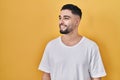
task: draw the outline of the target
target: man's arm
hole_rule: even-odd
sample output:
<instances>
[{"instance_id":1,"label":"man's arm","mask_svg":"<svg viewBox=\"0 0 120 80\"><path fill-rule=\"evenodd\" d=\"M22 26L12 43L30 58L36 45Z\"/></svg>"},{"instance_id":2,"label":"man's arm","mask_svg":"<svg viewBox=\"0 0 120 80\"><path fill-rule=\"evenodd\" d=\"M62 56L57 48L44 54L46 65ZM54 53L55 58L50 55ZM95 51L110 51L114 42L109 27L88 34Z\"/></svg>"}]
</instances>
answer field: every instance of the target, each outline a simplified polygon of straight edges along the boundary
<instances>
[{"instance_id":1,"label":"man's arm","mask_svg":"<svg viewBox=\"0 0 120 80\"><path fill-rule=\"evenodd\" d=\"M50 75L50 73L43 72L42 79L43 80L51 80Z\"/></svg>"},{"instance_id":2,"label":"man's arm","mask_svg":"<svg viewBox=\"0 0 120 80\"><path fill-rule=\"evenodd\" d=\"M92 80L101 80L101 78L92 78Z\"/></svg>"}]
</instances>

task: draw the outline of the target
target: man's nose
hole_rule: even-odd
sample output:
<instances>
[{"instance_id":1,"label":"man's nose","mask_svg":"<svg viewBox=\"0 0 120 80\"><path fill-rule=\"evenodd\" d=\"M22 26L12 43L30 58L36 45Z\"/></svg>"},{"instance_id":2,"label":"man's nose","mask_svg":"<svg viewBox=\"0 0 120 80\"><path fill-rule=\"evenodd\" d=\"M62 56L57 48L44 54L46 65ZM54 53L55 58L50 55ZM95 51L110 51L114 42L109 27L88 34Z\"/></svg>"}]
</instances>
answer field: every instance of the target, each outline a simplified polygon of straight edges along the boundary
<instances>
[{"instance_id":1,"label":"man's nose","mask_svg":"<svg viewBox=\"0 0 120 80\"><path fill-rule=\"evenodd\" d=\"M60 19L59 22L59 24L63 24L64 23L63 19Z\"/></svg>"}]
</instances>

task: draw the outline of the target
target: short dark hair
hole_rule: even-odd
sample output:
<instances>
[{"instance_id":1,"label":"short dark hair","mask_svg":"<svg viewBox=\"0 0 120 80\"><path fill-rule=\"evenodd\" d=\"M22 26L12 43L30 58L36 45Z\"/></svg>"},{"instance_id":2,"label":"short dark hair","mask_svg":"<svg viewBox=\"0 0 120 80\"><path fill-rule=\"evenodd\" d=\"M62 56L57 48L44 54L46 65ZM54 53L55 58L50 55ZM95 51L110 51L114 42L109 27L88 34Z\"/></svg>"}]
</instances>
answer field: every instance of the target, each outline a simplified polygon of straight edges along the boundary
<instances>
[{"instance_id":1,"label":"short dark hair","mask_svg":"<svg viewBox=\"0 0 120 80\"><path fill-rule=\"evenodd\" d=\"M63 5L64 6L60 9L62 10L66 10L65 9L71 10L72 13L79 16L81 19L82 15L82 12L80 8L75 5L71 4L67 4Z\"/></svg>"}]
</instances>

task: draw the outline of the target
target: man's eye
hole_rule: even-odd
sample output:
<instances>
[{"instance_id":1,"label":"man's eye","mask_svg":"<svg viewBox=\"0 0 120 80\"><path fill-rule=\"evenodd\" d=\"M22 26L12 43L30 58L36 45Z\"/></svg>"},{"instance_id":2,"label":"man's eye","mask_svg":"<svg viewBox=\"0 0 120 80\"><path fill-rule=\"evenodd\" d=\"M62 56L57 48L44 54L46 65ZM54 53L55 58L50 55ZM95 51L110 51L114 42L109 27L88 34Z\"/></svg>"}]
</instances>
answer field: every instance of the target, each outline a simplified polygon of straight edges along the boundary
<instances>
[{"instance_id":1,"label":"man's eye","mask_svg":"<svg viewBox=\"0 0 120 80\"><path fill-rule=\"evenodd\" d=\"M63 19L68 20L70 18L65 18Z\"/></svg>"},{"instance_id":2,"label":"man's eye","mask_svg":"<svg viewBox=\"0 0 120 80\"><path fill-rule=\"evenodd\" d=\"M59 21L61 18L62 17L59 17Z\"/></svg>"}]
</instances>

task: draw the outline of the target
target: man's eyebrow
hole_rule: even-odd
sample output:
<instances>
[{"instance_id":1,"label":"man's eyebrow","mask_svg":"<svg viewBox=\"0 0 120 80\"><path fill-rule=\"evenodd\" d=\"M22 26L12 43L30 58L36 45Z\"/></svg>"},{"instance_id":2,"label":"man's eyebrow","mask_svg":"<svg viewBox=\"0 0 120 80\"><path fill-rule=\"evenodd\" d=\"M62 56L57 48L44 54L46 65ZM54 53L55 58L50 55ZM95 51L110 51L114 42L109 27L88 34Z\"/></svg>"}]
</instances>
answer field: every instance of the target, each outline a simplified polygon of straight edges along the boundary
<instances>
[{"instance_id":1,"label":"man's eyebrow","mask_svg":"<svg viewBox=\"0 0 120 80\"><path fill-rule=\"evenodd\" d=\"M66 18L72 18L70 16L66 15L62 16ZM61 18L61 15L59 15L59 18Z\"/></svg>"},{"instance_id":2,"label":"man's eyebrow","mask_svg":"<svg viewBox=\"0 0 120 80\"><path fill-rule=\"evenodd\" d=\"M70 16L66 15L62 16L64 17L71 18Z\"/></svg>"}]
</instances>

